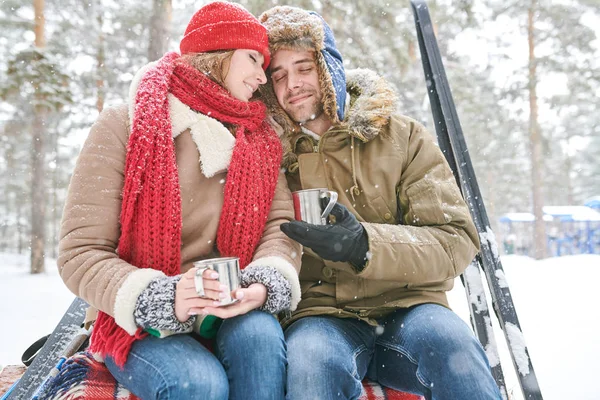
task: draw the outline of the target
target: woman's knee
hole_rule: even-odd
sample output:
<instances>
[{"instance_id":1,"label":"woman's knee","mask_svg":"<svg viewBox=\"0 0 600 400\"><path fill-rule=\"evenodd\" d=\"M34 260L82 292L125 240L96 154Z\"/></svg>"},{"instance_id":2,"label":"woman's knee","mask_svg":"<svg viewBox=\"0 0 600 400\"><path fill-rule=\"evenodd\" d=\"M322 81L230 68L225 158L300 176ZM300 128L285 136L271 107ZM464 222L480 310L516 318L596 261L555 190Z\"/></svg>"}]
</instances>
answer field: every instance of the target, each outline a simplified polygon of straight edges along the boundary
<instances>
[{"instance_id":1,"label":"woman's knee","mask_svg":"<svg viewBox=\"0 0 600 400\"><path fill-rule=\"evenodd\" d=\"M112 359L107 358L106 365L115 378L128 389L139 397L153 399L195 398L197 393L207 393L211 395L205 398L228 399L228 381L223 366L215 356L191 337L187 335L177 335L162 339L148 337L135 343L130 352L125 366L121 368L115 365Z\"/></svg>"},{"instance_id":2,"label":"woman's knee","mask_svg":"<svg viewBox=\"0 0 600 400\"><path fill-rule=\"evenodd\" d=\"M219 333L226 333L233 331L243 330L248 335L253 335L257 333L272 332L275 334L282 334L282 330L276 318L271 314L264 312L255 310L248 313L224 320L220 328Z\"/></svg>"},{"instance_id":3,"label":"woman's knee","mask_svg":"<svg viewBox=\"0 0 600 400\"><path fill-rule=\"evenodd\" d=\"M225 320L222 324L217 335L217 341L220 348L232 346L250 348L259 348L263 351L279 351L285 348L285 343L282 329L278 321L273 315L259 311L252 311L252 312L233 318Z\"/></svg>"},{"instance_id":4,"label":"woman's knee","mask_svg":"<svg viewBox=\"0 0 600 400\"><path fill-rule=\"evenodd\" d=\"M225 372L220 364L214 368L206 369L202 371L193 370L183 371L177 376L166 380L157 394L157 399L188 399L197 398L201 394L201 398L212 399L228 399L229 395L229 383Z\"/></svg>"}]
</instances>

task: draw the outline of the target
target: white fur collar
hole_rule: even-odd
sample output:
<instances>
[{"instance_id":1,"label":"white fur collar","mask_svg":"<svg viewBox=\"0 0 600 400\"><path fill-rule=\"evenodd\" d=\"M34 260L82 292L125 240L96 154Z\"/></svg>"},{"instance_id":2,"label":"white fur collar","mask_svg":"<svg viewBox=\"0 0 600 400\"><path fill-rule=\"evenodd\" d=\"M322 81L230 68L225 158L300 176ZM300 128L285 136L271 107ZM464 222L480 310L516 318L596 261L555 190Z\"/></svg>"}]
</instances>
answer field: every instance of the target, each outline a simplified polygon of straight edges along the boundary
<instances>
[{"instance_id":1,"label":"white fur collar","mask_svg":"<svg viewBox=\"0 0 600 400\"><path fill-rule=\"evenodd\" d=\"M229 130L221 123L215 119L203 114L195 112L170 93L168 97L173 139L189 128L192 138L198 149L200 156L200 164L203 174L209 178L228 168L233 150L235 139ZM130 126L133 126L133 119L136 91L144 74L157 63L151 62L139 70L132 80L129 91L129 110Z\"/></svg>"}]
</instances>

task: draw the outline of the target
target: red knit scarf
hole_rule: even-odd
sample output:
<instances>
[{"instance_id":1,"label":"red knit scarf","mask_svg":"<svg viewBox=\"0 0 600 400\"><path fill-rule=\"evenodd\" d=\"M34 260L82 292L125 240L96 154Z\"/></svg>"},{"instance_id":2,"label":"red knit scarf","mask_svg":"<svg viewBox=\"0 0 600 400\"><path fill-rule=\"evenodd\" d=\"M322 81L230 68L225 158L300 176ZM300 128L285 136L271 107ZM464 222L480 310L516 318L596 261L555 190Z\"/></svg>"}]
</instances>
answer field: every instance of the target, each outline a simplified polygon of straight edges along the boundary
<instances>
[{"instance_id":1,"label":"red knit scarf","mask_svg":"<svg viewBox=\"0 0 600 400\"><path fill-rule=\"evenodd\" d=\"M151 268L159 270L170 276L179 274L181 265L181 198L167 94L171 93L192 109L223 122L236 125L235 142L224 190L224 201L217 234L217 245L221 255L239 257L241 269L249 264L266 224L277 182L282 153L281 144L275 132L265 120L266 108L261 102L244 102L234 98L222 87L191 66L175 62L180 55L168 52L154 67L143 76L136 94L133 124L127 147L123 196L120 220L121 234L117 250L120 258L139 268ZM111 356L117 365L124 366L132 343L148 335L140 329L132 336L116 324L114 318L100 311L94 327L90 348L93 352Z\"/></svg>"}]
</instances>

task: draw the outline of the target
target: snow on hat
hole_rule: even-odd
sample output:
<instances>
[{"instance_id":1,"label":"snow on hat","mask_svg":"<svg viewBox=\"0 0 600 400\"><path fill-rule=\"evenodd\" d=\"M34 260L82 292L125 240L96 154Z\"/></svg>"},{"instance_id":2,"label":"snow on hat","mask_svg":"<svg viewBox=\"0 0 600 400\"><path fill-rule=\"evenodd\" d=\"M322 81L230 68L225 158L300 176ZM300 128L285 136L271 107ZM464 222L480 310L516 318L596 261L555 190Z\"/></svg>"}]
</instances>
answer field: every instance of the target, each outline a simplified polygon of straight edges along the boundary
<instances>
[{"instance_id":1,"label":"snow on hat","mask_svg":"<svg viewBox=\"0 0 600 400\"><path fill-rule=\"evenodd\" d=\"M335 40L331 29L318 13L289 6L276 6L264 12L259 18L260 22L265 26L268 32L270 49L272 53L282 49L291 50L314 50L323 98L324 111L335 124L344 120L344 109L346 98L346 77L342 57L336 46Z\"/></svg>"},{"instance_id":2,"label":"snow on hat","mask_svg":"<svg viewBox=\"0 0 600 400\"><path fill-rule=\"evenodd\" d=\"M264 57L264 69L268 67L270 60L267 31L265 27L261 25L255 17L240 5L227 2L216 1L206 5L198 10L193 16L187 27L183 38L180 43L181 54L206 52L220 50L251 49L260 52Z\"/></svg>"}]
</instances>

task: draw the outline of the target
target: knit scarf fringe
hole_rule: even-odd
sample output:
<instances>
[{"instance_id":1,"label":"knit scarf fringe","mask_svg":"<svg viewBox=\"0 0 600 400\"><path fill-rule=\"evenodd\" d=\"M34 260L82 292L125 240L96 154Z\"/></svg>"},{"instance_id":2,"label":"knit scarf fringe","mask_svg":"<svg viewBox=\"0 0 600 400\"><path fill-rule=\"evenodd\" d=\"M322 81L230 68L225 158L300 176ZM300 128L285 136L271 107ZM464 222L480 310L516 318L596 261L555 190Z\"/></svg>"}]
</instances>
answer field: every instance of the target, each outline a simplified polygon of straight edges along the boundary
<instances>
[{"instance_id":1,"label":"knit scarf fringe","mask_svg":"<svg viewBox=\"0 0 600 400\"><path fill-rule=\"evenodd\" d=\"M224 201L217 234L217 246L222 256L239 256L241 269L249 264L266 224L277 182L282 155L281 142L266 120L266 107L260 102L243 102L234 98L223 88L192 67L177 61L179 54L167 53L156 65L144 75L136 93L133 123L127 147L122 207L120 216L121 234L117 250L120 258L139 268L155 268L170 276L180 274L181 260L181 198L167 94L170 92L190 108L223 122L237 126L235 134L236 139L224 189ZM148 335L139 328L133 336L117 325L113 317L100 311L92 334L90 350L104 357L110 356L119 367L124 365L133 343Z\"/></svg>"}]
</instances>

